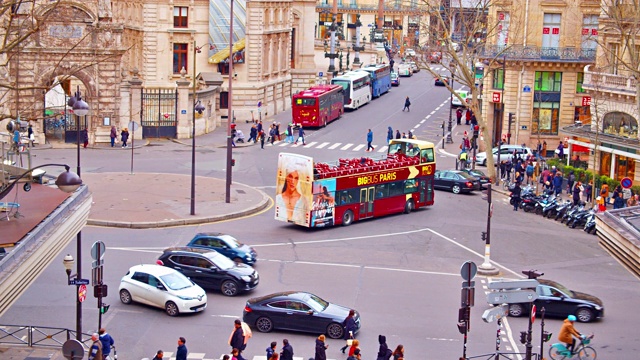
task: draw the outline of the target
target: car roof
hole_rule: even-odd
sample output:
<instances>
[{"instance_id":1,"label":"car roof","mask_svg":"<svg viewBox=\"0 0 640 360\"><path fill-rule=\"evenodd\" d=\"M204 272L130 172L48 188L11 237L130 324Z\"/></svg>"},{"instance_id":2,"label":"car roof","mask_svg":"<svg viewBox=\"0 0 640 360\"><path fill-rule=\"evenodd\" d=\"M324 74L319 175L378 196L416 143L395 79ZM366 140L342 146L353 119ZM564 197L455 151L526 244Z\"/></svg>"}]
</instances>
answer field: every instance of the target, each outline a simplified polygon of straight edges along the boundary
<instances>
[{"instance_id":1,"label":"car roof","mask_svg":"<svg viewBox=\"0 0 640 360\"><path fill-rule=\"evenodd\" d=\"M163 253L171 252L172 253L190 253L207 254L207 257L214 257L220 255L219 253L214 250L206 249L207 248L193 247L186 247L182 246L184 247L170 247L163 250Z\"/></svg>"},{"instance_id":2,"label":"car roof","mask_svg":"<svg viewBox=\"0 0 640 360\"><path fill-rule=\"evenodd\" d=\"M141 264L139 265L132 266L129 270L130 273L137 272L142 272L146 273L151 274L157 277L177 272L173 269L168 267L154 264Z\"/></svg>"},{"instance_id":3,"label":"car roof","mask_svg":"<svg viewBox=\"0 0 640 360\"><path fill-rule=\"evenodd\" d=\"M219 232L200 232L202 233L197 233L196 236L220 236L227 235Z\"/></svg>"},{"instance_id":4,"label":"car roof","mask_svg":"<svg viewBox=\"0 0 640 360\"><path fill-rule=\"evenodd\" d=\"M266 295L259 297L250 298L247 302L252 304L272 300L277 300L294 299L301 300L310 295L309 293L300 291L287 291L283 292L279 292Z\"/></svg>"}]
</instances>

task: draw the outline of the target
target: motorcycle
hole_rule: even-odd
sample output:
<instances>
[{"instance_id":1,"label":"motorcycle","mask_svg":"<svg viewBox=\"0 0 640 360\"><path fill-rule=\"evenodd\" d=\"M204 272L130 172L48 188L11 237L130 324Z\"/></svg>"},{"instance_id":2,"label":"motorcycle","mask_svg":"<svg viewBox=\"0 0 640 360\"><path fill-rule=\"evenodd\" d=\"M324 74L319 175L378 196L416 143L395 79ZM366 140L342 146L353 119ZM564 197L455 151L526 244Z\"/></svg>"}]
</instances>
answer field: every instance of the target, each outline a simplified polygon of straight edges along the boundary
<instances>
[{"instance_id":1,"label":"motorcycle","mask_svg":"<svg viewBox=\"0 0 640 360\"><path fill-rule=\"evenodd\" d=\"M590 234L594 235L596 232L596 220L595 211L591 213L590 214L587 219L584 226L584 231Z\"/></svg>"},{"instance_id":2,"label":"motorcycle","mask_svg":"<svg viewBox=\"0 0 640 360\"><path fill-rule=\"evenodd\" d=\"M567 210L561 219L561 223L565 223L569 221L576 212L583 210L584 206L583 206L577 205L579 206L573 206L571 209Z\"/></svg>"},{"instance_id":3,"label":"motorcycle","mask_svg":"<svg viewBox=\"0 0 640 360\"><path fill-rule=\"evenodd\" d=\"M543 213L543 207L549 203L552 199L550 195L542 195L536 202L534 206L534 210L535 214L540 215Z\"/></svg>"},{"instance_id":4,"label":"motorcycle","mask_svg":"<svg viewBox=\"0 0 640 360\"><path fill-rule=\"evenodd\" d=\"M554 197L549 201L542 207L542 211L541 215L544 217L548 217L548 215L549 211L550 211L556 207L560 199L559 197Z\"/></svg>"},{"instance_id":5,"label":"motorcycle","mask_svg":"<svg viewBox=\"0 0 640 360\"><path fill-rule=\"evenodd\" d=\"M589 209L585 208L584 210L576 214L571 222L568 226L572 228L576 228L578 226L584 226L588 218L591 214L595 212L593 209Z\"/></svg>"},{"instance_id":6,"label":"motorcycle","mask_svg":"<svg viewBox=\"0 0 640 360\"><path fill-rule=\"evenodd\" d=\"M572 202L567 200L563 203L559 203L555 210L555 213L554 220L559 220L566 212L567 211L573 207Z\"/></svg>"}]
</instances>

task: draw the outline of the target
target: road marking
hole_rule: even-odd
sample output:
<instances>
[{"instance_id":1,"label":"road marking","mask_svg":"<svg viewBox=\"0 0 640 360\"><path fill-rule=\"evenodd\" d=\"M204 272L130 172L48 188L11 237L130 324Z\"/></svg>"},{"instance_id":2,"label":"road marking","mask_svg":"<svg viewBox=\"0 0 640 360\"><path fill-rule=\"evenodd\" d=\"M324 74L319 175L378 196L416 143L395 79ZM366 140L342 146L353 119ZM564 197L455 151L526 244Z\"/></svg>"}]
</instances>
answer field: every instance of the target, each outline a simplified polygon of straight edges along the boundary
<instances>
[{"instance_id":1,"label":"road marking","mask_svg":"<svg viewBox=\"0 0 640 360\"><path fill-rule=\"evenodd\" d=\"M325 147L331 143L329 142L325 142L321 144L316 147L318 149L324 148Z\"/></svg>"},{"instance_id":2,"label":"road marking","mask_svg":"<svg viewBox=\"0 0 640 360\"><path fill-rule=\"evenodd\" d=\"M420 124L418 124L414 126L413 129L416 129L420 127Z\"/></svg>"},{"instance_id":3,"label":"road marking","mask_svg":"<svg viewBox=\"0 0 640 360\"><path fill-rule=\"evenodd\" d=\"M312 147L316 144L318 143L316 142L310 142L312 143L308 143L304 146L311 147Z\"/></svg>"},{"instance_id":4,"label":"road marking","mask_svg":"<svg viewBox=\"0 0 640 360\"><path fill-rule=\"evenodd\" d=\"M420 120L420 124L424 124L422 123L426 122L426 120L422 120L421 122Z\"/></svg>"},{"instance_id":5,"label":"road marking","mask_svg":"<svg viewBox=\"0 0 640 360\"><path fill-rule=\"evenodd\" d=\"M277 146L284 147L282 146L286 146L290 143L284 142L280 144Z\"/></svg>"},{"instance_id":6,"label":"road marking","mask_svg":"<svg viewBox=\"0 0 640 360\"><path fill-rule=\"evenodd\" d=\"M383 153L381 152L386 152L388 148L388 146L383 146L376 152Z\"/></svg>"},{"instance_id":7,"label":"road marking","mask_svg":"<svg viewBox=\"0 0 640 360\"><path fill-rule=\"evenodd\" d=\"M436 111L432 111L429 115L431 115L435 114Z\"/></svg>"},{"instance_id":8,"label":"road marking","mask_svg":"<svg viewBox=\"0 0 640 360\"><path fill-rule=\"evenodd\" d=\"M350 144L347 144L340 149L341 150L346 150L350 148L350 147L354 145L355 144L348 143Z\"/></svg>"},{"instance_id":9,"label":"road marking","mask_svg":"<svg viewBox=\"0 0 640 360\"><path fill-rule=\"evenodd\" d=\"M358 151L362 149L362 147L363 149L365 145L363 144L361 144L352 149L352 151Z\"/></svg>"},{"instance_id":10,"label":"road marking","mask_svg":"<svg viewBox=\"0 0 640 360\"><path fill-rule=\"evenodd\" d=\"M229 318L238 318L238 316L236 315L228 315L221 314L217 315L209 315L212 317Z\"/></svg>"},{"instance_id":11,"label":"road marking","mask_svg":"<svg viewBox=\"0 0 640 360\"><path fill-rule=\"evenodd\" d=\"M327 149L334 149L341 145L341 143L336 143L334 144Z\"/></svg>"},{"instance_id":12,"label":"road marking","mask_svg":"<svg viewBox=\"0 0 640 360\"><path fill-rule=\"evenodd\" d=\"M424 339L426 340L437 341L445 341L454 342L458 342L461 340L457 339L441 338L432 338L428 337Z\"/></svg>"}]
</instances>

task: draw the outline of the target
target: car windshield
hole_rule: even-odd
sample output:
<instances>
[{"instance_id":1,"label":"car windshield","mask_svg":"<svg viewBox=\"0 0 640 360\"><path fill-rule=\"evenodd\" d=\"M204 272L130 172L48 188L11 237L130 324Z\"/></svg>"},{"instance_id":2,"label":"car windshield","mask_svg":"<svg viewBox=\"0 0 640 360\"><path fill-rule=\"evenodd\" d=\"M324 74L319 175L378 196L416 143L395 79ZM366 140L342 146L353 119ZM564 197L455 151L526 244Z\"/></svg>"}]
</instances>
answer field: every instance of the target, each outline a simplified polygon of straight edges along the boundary
<instances>
[{"instance_id":1,"label":"car windshield","mask_svg":"<svg viewBox=\"0 0 640 360\"><path fill-rule=\"evenodd\" d=\"M316 312L322 311L328 307L329 303L323 299L315 295L311 294L310 295L308 305L312 307Z\"/></svg>"},{"instance_id":2,"label":"car windshield","mask_svg":"<svg viewBox=\"0 0 640 360\"><path fill-rule=\"evenodd\" d=\"M172 290L179 290L191 287L193 285L189 279L183 275L179 273L175 272L176 273L170 273L159 277L165 285L165 286Z\"/></svg>"},{"instance_id":3,"label":"car windshield","mask_svg":"<svg viewBox=\"0 0 640 360\"><path fill-rule=\"evenodd\" d=\"M574 295L573 291L564 286L564 285L554 282L553 285L555 287L569 297L573 297Z\"/></svg>"},{"instance_id":4,"label":"car windshield","mask_svg":"<svg viewBox=\"0 0 640 360\"><path fill-rule=\"evenodd\" d=\"M209 259L219 268L223 270L227 270L233 268L235 264L232 260L219 253L215 252L210 252L204 255Z\"/></svg>"},{"instance_id":5,"label":"car windshield","mask_svg":"<svg viewBox=\"0 0 640 360\"><path fill-rule=\"evenodd\" d=\"M226 242L228 246L229 246L232 248L237 248L243 246L243 244L233 237L229 235L224 235L219 237Z\"/></svg>"}]
</instances>

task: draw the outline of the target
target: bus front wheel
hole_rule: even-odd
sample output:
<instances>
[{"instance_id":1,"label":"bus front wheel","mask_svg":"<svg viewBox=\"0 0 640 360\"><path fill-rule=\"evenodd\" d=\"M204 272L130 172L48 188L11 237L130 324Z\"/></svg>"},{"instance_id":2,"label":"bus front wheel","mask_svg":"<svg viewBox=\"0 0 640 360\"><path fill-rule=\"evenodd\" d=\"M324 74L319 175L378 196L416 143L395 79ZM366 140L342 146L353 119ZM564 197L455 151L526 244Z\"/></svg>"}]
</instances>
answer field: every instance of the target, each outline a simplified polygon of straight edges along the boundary
<instances>
[{"instance_id":1,"label":"bus front wheel","mask_svg":"<svg viewBox=\"0 0 640 360\"><path fill-rule=\"evenodd\" d=\"M409 214L414 208L414 205L413 200L408 200L405 204L404 212L405 214Z\"/></svg>"},{"instance_id":2,"label":"bus front wheel","mask_svg":"<svg viewBox=\"0 0 640 360\"><path fill-rule=\"evenodd\" d=\"M354 216L352 211L351 210L347 210L343 215L342 220L342 225L344 226L348 226L353 222L353 218Z\"/></svg>"}]
</instances>

